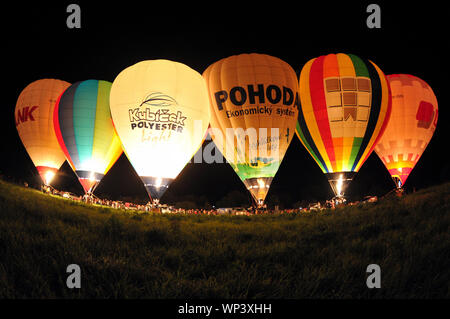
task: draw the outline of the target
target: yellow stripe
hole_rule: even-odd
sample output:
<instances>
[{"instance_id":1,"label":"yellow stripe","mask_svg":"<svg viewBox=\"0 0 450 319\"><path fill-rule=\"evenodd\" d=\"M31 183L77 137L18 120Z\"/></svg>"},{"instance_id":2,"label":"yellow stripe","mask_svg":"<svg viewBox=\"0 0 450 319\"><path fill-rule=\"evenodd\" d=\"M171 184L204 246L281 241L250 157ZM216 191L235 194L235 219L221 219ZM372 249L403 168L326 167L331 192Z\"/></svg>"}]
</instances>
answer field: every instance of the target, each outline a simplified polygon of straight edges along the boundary
<instances>
[{"instance_id":1,"label":"yellow stripe","mask_svg":"<svg viewBox=\"0 0 450 319\"><path fill-rule=\"evenodd\" d=\"M356 73L355 72L353 63L351 59L347 54L340 53L336 54L336 55L339 67L340 78L341 77L356 77Z\"/></svg>"},{"instance_id":2,"label":"yellow stripe","mask_svg":"<svg viewBox=\"0 0 450 319\"><path fill-rule=\"evenodd\" d=\"M108 153L106 157L108 165L107 166L103 173L104 174L106 174L115 163L122 153L122 149L121 142L119 138L114 131L114 136L109 148Z\"/></svg>"},{"instance_id":3,"label":"yellow stripe","mask_svg":"<svg viewBox=\"0 0 450 319\"><path fill-rule=\"evenodd\" d=\"M353 63L350 57L347 54L340 53L336 54L339 67L340 77L356 77L356 74ZM342 163L342 167L341 171L351 171L351 167L347 167L349 162L351 154L353 142L353 137L344 137L343 142ZM354 122L344 122L343 125L344 130L349 130L348 124L349 124ZM350 145L347 148L346 145ZM345 136L348 134L343 134Z\"/></svg>"},{"instance_id":4,"label":"yellow stripe","mask_svg":"<svg viewBox=\"0 0 450 319\"><path fill-rule=\"evenodd\" d=\"M93 140L92 161L93 169L97 172L106 174L121 154L122 150L120 141L114 130L110 116L109 105L109 91L112 84L108 82L99 80L98 83L97 110L96 109L95 127Z\"/></svg>"},{"instance_id":5,"label":"yellow stripe","mask_svg":"<svg viewBox=\"0 0 450 319\"><path fill-rule=\"evenodd\" d=\"M351 165L349 165L350 156L352 151L353 144L354 138L352 137L344 137L343 142L343 167L342 171L351 171Z\"/></svg>"},{"instance_id":6,"label":"yellow stripe","mask_svg":"<svg viewBox=\"0 0 450 319\"><path fill-rule=\"evenodd\" d=\"M388 163L387 162L386 167L389 171L391 169L408 168L414 168L414 167L416 163L411 161L397 161L399 162L394 162Z\"/></svg>"}]
</instances>

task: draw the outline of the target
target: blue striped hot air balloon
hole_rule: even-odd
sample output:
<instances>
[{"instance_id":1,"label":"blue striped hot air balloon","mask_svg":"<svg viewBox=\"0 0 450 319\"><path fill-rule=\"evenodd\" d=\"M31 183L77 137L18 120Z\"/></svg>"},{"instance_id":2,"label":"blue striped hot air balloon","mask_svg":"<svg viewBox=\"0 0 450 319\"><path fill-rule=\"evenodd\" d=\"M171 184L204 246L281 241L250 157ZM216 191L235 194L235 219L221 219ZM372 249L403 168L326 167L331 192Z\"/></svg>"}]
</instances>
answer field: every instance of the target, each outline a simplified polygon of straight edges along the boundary
<instances>
[{"instance_id":1,"label":"blue striped hot air balloon","mask_svg":"<svg viewBox=\"0 0 450 319\"><path fill-rule=\"evenodd\" d=\"M64 91L57 101L54 113L54 120L55 132L59 143L69 163L76 174L86 193L91 193L122 153L121 143L116 133L112 122L109 105L109 97L111 86L110 82L99 80L86 80L72 85Z\"/></svg>"}]
</instances>

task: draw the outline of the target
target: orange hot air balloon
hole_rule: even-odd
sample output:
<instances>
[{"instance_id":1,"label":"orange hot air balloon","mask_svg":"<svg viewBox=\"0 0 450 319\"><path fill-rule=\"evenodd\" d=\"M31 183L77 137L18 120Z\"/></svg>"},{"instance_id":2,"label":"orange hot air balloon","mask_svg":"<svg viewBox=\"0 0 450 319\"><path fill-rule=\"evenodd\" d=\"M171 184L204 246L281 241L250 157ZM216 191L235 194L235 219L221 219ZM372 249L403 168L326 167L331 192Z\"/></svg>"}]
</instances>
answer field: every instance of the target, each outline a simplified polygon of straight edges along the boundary
<instances>
[{"instance_id":1,"label":"orange hot air balloon","mask_svg":"<svg viewBox=\"0 0 450 319\"><path fill-rule=\"evenodd\" d=\"M401 74L387 76L392 95L392 110L391 117L384 133L380 140L376 146L375 151L382 161L388 170L398 188L403 186L412 170L414 168L431 139L436 128L438 117L438 105L436 97L428 84L419 78L411 75Z\"/></svg>"},{"instance_id":2,"label":"orange hot air balloon","mask_svg":"<svg viewBox=\"0 0 450 319\"><path fill-rule=\"evenodd\" d=\"M233 56L221 60L209 66L203 75L206 80L209 92L211 115L211 125L210 134L215 144L225 157L249 191L258 205L262 205L275 175L294 135L298 112L297 76L290 65L278 58L269 55L252 53Z\"/></svg>"},{"instance_id":3,"label":"orange hot air balloon","mask_svg":"<svg viewBox=\"0 0 450 319\"><path fill-rule=\"evenodd\" d=\"M53 113L56 102L58 98L71 83L55 79L42 79L31 83L21 92L16 103L15 114L15 122L18 133L23 144L46 186L50 183L57 171L65 161L65 156L60 147L54 131L53 120Z\"/></svg>"}]
</instances>

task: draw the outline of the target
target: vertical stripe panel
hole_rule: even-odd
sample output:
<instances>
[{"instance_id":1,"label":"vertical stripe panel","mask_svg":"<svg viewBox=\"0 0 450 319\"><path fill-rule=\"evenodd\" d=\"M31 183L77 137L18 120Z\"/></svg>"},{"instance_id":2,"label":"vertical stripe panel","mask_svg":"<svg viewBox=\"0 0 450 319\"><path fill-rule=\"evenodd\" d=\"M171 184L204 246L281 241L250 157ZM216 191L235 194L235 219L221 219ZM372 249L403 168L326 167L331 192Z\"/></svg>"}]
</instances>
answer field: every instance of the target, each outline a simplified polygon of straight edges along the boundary
<instances>
[{"instance_id":1,"label":"vertical stripe panel","mask_svg":"<svg viewBox=\"0 0 450 319\"><path fill-rule=\"evenodd\" d=\"M112 123L110 118L109 99L109 94L111 86L111 83L106 81L98 81L98 90L96 106L95 129L94 127L92 154L92 169L97 172L101 173L105 173L105 170L109 163L111 155L109 151L111 143L114 137Z\"/></svg>"},{"instance_id":2,"label":"vertical stripe panel","mask_svg":"<svg viewBox=\"0 0 450 319\"><path fill-rule=\"evenodd\" d=\"M371 108L369 118L364 136L362 140L361 145L351 170L357 171L356 168L366 149L367 148L375 130L379 117L381 108L382 96L382 88L380 78L377 71L371 63L368 60L365 64L371 80L372 91L372 95ZM363 73L361 65L358 68L359 72ZM359 58L354 60L359 62Z\"/></svg>"},{"instance_id":3,"label":"vertical stripe panel","mask_svg":"<svg viewBox=\"0 0 450 319\"><path fill-rule=\"evenodd\" d=\"M358 141L355 142L354 136L356 127L354 122L343 122L343 129L342 127L344 137L342 142L343 146L342 157L342 171L351 171L352 165L359 147ZM355 68L353 62L349 56L349 55L341 53L336 54L336 55L339 66L340 76L343 77L356 77ZM358 147L355 151L354 147Z\"/></svg>"},{"instance_id":4,"label":"vertical stripe panel","mask_svg":"<svg viewBox=\"0 0 450 319\"><path fill-rule=\"evenodd\" d=\"M71 160L71 166L75 167L79 162L79 157L75 137L73 117L73 104L75 93L80 83L79 81L68 88L61 97L59 105L58 114L59 123L62 139L64 142L68 153Z\"/></svg>"},{"instance_id":5,"label":"vertical stripe panel","mask_svg":"<svg viewBox=\"0 0 450 319\"><path fill-rule=\"evenodd\" d=\"M332 162L333 172L342 171L343 143L343 138L341 134L335 132L332 136L333 151L335 158L335 163ZM324 63L324 73L323 71L324 87L325 85L325 81L327 78L334 77L340 78L340 72L338 60L336 54L330 54L325 56ZM335 121L332 125L329 121L330 128L330 132L335 129L341 130L345 125L344 121L336 123ZM328 112L330 109L327 101L326 100L327 107L327 111L328 119L330 118ZM339 134L341 136L335 136ZM324 94L326 94L325 91L324 89Z\"/></svg>"},{"instance_id":6,"label":"vertical stripe panel","mask_svg":"<svg viewBox=\"0 0 450 319\"><path fill-rule=\"evenodd\" d=\"M360 58L357 56L352 54L348 54L348 55L352 61L354 67L355 73L357 77L370 77L370 73L367 67L368 62L369 61L365 62Z\"/></svg>"},{"instance_id":7,"label":"vertical stripe panel","mask_svg":"<svg viewBox=\"0 0 450 319\"><path fill-rule=\"evenodd\" d=\"M315 117L310 93L310 88L309 84L310 80L310 70L313 63L315 60L314 58L306 63L301 72L299 82L299 91L301 102L301 108L298 115L302 114L305 124L300 126L302 130L306 137L309 135L312 140L308 142L312 149L316 148L317 150L316 154L318 159L322 159L318 162L319 166L323 165L324 170L329 173L329 168L327 165L329 162L328 156L321 138L318 126L317 125Z\"/></svg>"},{"instance_id":8,"label":"vertical stripe panel","mask_svg":"<svg viewBox=\"0 0 450 319\"><path fill-rule=\"evenodd\" d=\"M335 157L328 116L324 91L323 74L323 63L326 56L321 56L314 61L311 67L309 84L310 88L311 99L313 103L313 107L314 113L322 141L329 159L328 168L333 171L335 170Z\"/></svg>"},{"instance_id":9,"label":"vertical stripe panel","mask_svg":"<svg viewBox=\"0 0 450 319\"><path fill-rule=\"evenodd\" d=\"M78 149L79 161L79 166L74 162L78 170L91 170L90 161L92 154L93 142L92 137L94 133L95 121L97 102L98 80L88 80L81 83L75 93L74 100L74 104L76 107L73 112L73 117L76 145Z\"/></svg>"},{"instance_id":10,"label":"vertical stripe panel","mask_svg":"<svg viewBox=\"0 0 450 319\"><path fill-rule=\"evenodd\" d=\"M53 125L55 133L56 138L60 147L69 163L72 168L73 164L71 160L66 146L62 137L59 121L59 105L61 98L65 91L58 97L58 98L55 104L55 106L53 116Z\"/></svg>"},{"instance_id":11,"label":"vertical stripe panel","mask_svg":"<svg viewBox=\"0 0 450 319\"><path fill-rule=\"evenodd\" d=\"M370 141L362 157L362 161L359 162L356 168L358 170L369 156L374 149L381 137L386 127L390 117L392 106L392 101L391 97L390 88L386 78L384 74L375 64L368 60L368 64L372 65L376 71L378 75L380 80L381 88L380 95L381 103L378 120Z\"/></svg>"}]
</instances>

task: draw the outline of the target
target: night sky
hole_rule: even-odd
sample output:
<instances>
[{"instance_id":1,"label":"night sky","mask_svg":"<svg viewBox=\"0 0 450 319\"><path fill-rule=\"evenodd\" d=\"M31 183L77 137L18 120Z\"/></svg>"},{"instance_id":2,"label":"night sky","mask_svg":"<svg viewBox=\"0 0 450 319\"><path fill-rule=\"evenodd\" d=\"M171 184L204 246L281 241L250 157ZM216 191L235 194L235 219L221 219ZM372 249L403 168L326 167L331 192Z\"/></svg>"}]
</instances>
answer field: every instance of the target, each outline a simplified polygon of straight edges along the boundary
<instances>
[{"instance_id":1,"label":"night sky","mask_svg":"<svg viewBox=\"0 0 450 319\"><path fill-rule=\"evenodd\" d=\"M3 69L1 130L3 138L0 168L2 174L18 181L27 181L32 184L36 181L37 173L20 140L14 124L14 110L17 98L24 87L39 78L55 78L71 82L92 79L112 81L121 70L142 60L167 59L183 63L201 73L211 64L228 56L243 53L264 53L278 57L290 64L298 75L306 62L315 57L330 53L350 53L373 60L386 74L402 73L411 74L425 80L433 89L439 102L439 120L434 137L405 185L408 191L450 181L449 164L446 148L449 129L446 123L449 116L448 45L445 9L439 6L401 5L378 3L381 8L381 29L368 29L366 23L368 2L329 4L317 1L307 6L304 2L284 1L253 1L243 7L243 2L165 2L159 5L134 1L114 2L61 1L57 4L43 4L37 1L30 4L16 3L3 10L1 21ZM251 199L244 186L230 166L226 164L188 164L162 198L162 202L192 201L199 205L222 203L228 199L250 203ZM267 203L288 206L301 201L325 200L333 196L324 174L295 136L268 193ZM146 201L145 189L126 158L123 154L97 188L97 196L119 199L128 198L138 201ZM357 198L366 195L383 195L395 187L387 171L374 152L363 166L347 191L350 197ZM58 188L81 194L82 189L66 162L54 184ZM68 29L66 8L69 3L78 3L81 8L81 29Z\"/></svg>"}]
</instances>

